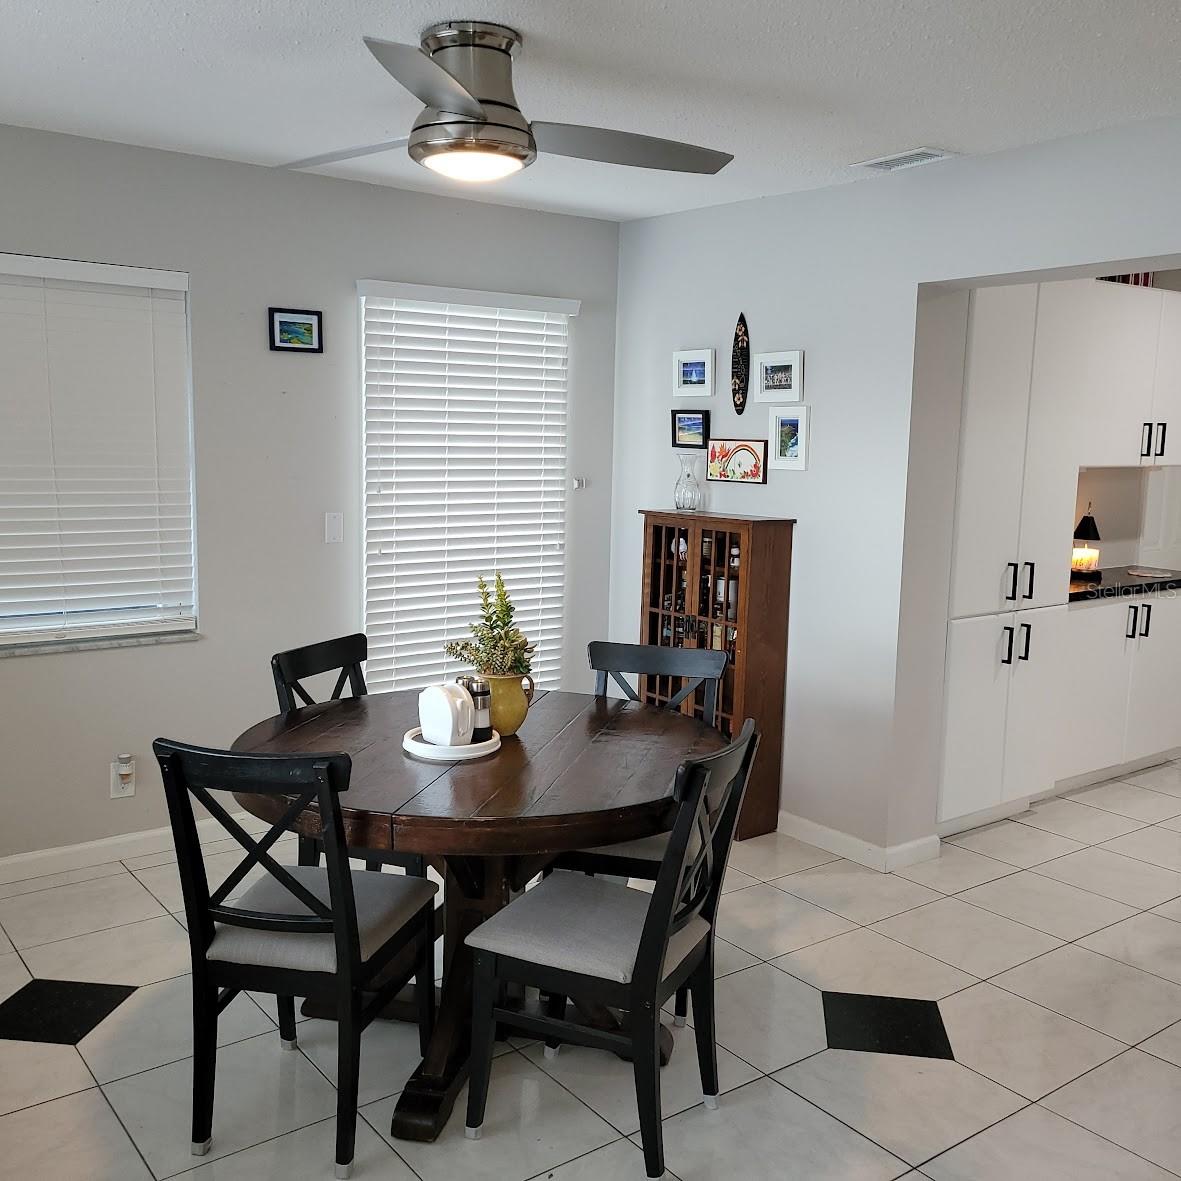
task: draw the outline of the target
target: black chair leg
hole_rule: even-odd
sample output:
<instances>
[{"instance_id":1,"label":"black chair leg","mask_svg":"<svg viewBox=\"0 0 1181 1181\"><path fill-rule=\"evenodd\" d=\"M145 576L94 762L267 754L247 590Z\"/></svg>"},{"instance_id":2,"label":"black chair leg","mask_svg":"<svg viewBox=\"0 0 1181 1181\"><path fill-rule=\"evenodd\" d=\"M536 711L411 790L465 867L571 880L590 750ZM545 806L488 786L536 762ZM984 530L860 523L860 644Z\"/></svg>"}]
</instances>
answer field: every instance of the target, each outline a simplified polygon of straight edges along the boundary
<instances>
[{"instance_id":1,"label":"black chair leg","mask_svg":"<svg viewBox=\"0 0 1181 1181\"><path fill-rule=\"evenodd\" d=\"M200 1157L207 1154L211 1145L216 1065L218 1010L216 988L200 984L194 979L193 1003L194 1023L192 1154Z\"/></svg>"},{"instance_id":2,"label":"black chair leg","mask_svg":"<svg viewBox=\"0 0 1181 1181\"><path fill-rule=\"evenodd\" d=\"M338 1011L337 1138L335 1175L339 1180L351 1177L355 1145L359 1081L361 1027L360 1016L360 993L353 992L346 998L342 998Z\"/></svg>"},{"instance_id":3,"label":"black chair leg","mask_svg":"<svg viewBox=\"0 0 1181 1181\"><path fill-rule=\"evenodd\" d=\"M684 985L678 989L675 996L674 1017L674 1023L677 1028L684 1027L687 1023L688 1001L688 986Z\"/></svg>"},{"instance_id":4,"label":"black chair leg","mask_svg":"<svg viewBox=\"0 0 1181 1181\"><path fill-rule=\"evenodd\" d=\"M498 990L498 984L495 973L495 955L477 950L475 958L468 1103L465 1134L469 1139L478 1139L484 1118L494 1049L495 1027L493 1012Z\"/></svg>"},{"instance_id":5,"label":"black chair leg","mask_svg":"<svg viewBox=\"0 0 1181 1181\"><path fill-rule=\"evenodd\" d=\"M283 1048L287 1050L293 1050L297 1048L297 1038L294 996L276 996L277 1004L280 1035Z\"/></svg>"},{"instance_id":6,"label":"black chair leg","mask_svg":"<svg viewBox=\"0 0 1181 1181\"><path fill-rule=\"evenodd\" d=\"M298 865L303 866L318 867L320 856L320 842L314 838L299 835L298 840Z\"/></svg>"},{"instance_id":7,"label":"black chair leg","mask_svg":"<svg viewBox=\"0 0 1181 1181\"><path fill-rule=\"evenodd\" d=\"M564 994L552 993L546 993L543 999L545 1016L559 1020L565 1018L568 998ZM561 1042L557 1037L546 1037L545 1042L544 1056L551 1060L556 1058Z\"/></svg>"},{"instance_id":8,"label":"black chair leg","mask_svg":"<svg viewBox=\"0 0 1181 1181\"><path fill-rule=\"evenodd\" d=\"M664 1175L664 1163L661 1115L659 1034L660 1024L658 1012L652 1002L644 1002L631 1016L632 1052L641 1137L647 1177L658 1178Z\"/></svg>"},{"instance_id":9,"label":"black chair leg","mask_svg":"<svg viewBox=\"0 0 1181 1181\"><path fill-rule=\"evenodd\" d=\"M712 943L709 950L689 981L695 1017L694 1029L704 1103L707 1108L717 1108L719 1088L715 1031L714 980L713 951Z\"/></svg>"},{"instance_id":10,"label":"black chair leg","mask_svg":"<svg viewBox=\"0 0 1181 1181\"><path fill-rule=\"evenodd\" d=\"M434 971L435 919L432 901L424 917L424 929L422 934L415 980L415 995L417 1006L420 1046L420 1051L425 1058L433 1031L435 1018L435 990Z\"/></svg>"}]
</instances>

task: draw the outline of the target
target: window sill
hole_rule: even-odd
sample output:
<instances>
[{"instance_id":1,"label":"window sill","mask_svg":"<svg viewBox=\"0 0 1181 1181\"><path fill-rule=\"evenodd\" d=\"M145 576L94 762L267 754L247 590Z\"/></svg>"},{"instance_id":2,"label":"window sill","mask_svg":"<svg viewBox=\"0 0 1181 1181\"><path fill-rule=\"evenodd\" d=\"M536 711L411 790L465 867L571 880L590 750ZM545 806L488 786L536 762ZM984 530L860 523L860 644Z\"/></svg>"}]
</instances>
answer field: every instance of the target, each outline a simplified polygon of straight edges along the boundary
<instances>
[{"instance_id":1,"label":"window sill","mask_svg":"<svg viewBox=\"0 0 1181 1181\"><path fill-rule=\"evenodd\" d=\"M42 643L28 643L16 645L5 645L0 642L0 658L30 656L110 649L119 649L192 642L205 638L199 631L149 633L137 635L96 637L73 639L59 639Z\"/></svg>"}]
</instances>

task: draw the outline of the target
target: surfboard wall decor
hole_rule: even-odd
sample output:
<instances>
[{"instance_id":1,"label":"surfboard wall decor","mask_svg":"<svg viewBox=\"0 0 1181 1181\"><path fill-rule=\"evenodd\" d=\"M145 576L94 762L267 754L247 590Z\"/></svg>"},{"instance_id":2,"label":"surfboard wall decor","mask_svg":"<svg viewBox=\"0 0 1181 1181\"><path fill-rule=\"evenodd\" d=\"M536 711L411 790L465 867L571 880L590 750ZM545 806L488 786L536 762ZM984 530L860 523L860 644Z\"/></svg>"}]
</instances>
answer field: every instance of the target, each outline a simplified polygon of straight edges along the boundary
<instances>
[{"instance_id":1,"label":"surfboard wall decor","mask_svg":"<svg viewBox=\"0 0 1181 1181\"><path fill-rule=\"evenodd\" d=\"M731 380L733 405L736 413L741 416L747 405L750 370L750 345L748 329L744 314L739 314L735 330L732 354L732 365Z\"/></svg>"}]
</instances>

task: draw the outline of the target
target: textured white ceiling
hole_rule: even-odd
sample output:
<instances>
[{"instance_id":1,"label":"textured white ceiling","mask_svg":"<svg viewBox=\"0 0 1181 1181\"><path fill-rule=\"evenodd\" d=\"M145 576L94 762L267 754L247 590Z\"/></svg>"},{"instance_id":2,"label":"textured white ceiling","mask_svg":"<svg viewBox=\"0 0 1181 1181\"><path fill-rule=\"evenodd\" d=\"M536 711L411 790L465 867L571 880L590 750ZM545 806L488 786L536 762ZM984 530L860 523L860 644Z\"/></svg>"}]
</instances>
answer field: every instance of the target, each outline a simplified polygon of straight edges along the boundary
<instances>
[{"instance_id":1,"label":"textured white ceiling","mask_svg":"<svg viewBox=\"0 0 1181 1181\"><path fill-rule=\"evenodd\" d=\"M518 176L482 190L463 185L463 195L518 205L625 219L848 181L851 162L924 143L980 154L1181 110L1181 6L1174 0L537 0L404 0L0 0L0 122L257 163L269 164L406 134L418 108L363 50L361 34L414 42L425 25L448 18L497 20L520 29L526 42L515 68L518 97L527 118L593 124L686 140L732 151L737 159L717 177L688 177L545 157ZM402 187L455 193L456 183L438 180L398 151L324 171Z\"/></svg>"}]
</instances>

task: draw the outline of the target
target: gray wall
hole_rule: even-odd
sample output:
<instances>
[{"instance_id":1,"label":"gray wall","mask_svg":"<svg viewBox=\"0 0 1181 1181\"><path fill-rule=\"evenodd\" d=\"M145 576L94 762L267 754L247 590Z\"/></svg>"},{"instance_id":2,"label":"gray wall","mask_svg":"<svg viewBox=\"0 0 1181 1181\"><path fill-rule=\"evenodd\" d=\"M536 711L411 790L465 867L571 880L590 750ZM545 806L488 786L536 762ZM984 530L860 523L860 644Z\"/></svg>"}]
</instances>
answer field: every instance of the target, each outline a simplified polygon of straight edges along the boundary
<instances>
[{"instance_id":1,"label":"gray wall","mask_svg":"<svg viewBox=\"0 0 1181 1181\"><path fill-rule=\"evenodd\" d=\"M919 284L1082 267L1099 274L1144 269L1181 249L1175 202L1181 175L1181 121L1161 120L993 156L961 159L862 183L630 223L621 232L611 627L615 639L636 637L641 539L637 508L669 506L678 464L670 450L654 443L667 435L672 350L713 345L718 351L721 390L710 405L715 435L767 436L767 414L755 403L738 419L726 394L730 340L737 314L745 311L754 350L805 349L805 400L812 408L809 471L771 473L768 487L709 487L708 507L798 517L793 573L782 808L880 847L928 837L934 830L943 640L954 484L959 388L947 390L948 402L912 403ZM943 309L950 325L961 313Z\"/></svg>"},{"instance_id":2,"label":"gray wall","mask_svg":"<svg viewBox=\"0 0 1181 1181\"><path fill-rule=\"evenodd\" d=\"M591 481L569 500L567 650L568 684L586 689L585 643L606 632L617 232L615 223L532 212L0 126L0 251L190 271L197 468L197 516L201 641L182 644L0 659L0 855L159 826L167 821L149 743L158 735L225 745L250 723L275 711L268 661L275 650L358 628L360 616L359 475L360 418L355 280L373 278L578 298L584 303L572 330L569 471ZM316 357L270 354L265 340L268 305L323 308L326 352ZM120 749L137 755L140 787L133 800L109 801L108 763ZM323 512L344 511L346 544L323 545Z\"/></svg>"}]
</instances>

